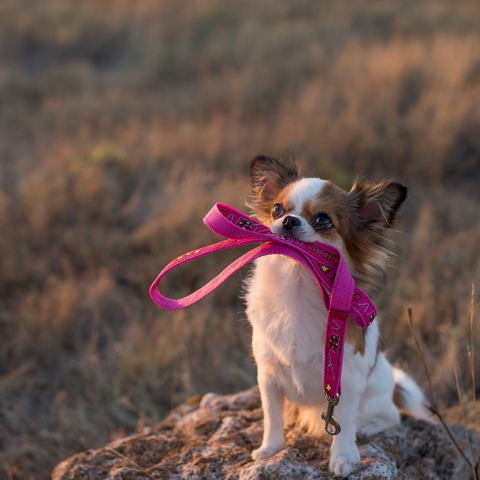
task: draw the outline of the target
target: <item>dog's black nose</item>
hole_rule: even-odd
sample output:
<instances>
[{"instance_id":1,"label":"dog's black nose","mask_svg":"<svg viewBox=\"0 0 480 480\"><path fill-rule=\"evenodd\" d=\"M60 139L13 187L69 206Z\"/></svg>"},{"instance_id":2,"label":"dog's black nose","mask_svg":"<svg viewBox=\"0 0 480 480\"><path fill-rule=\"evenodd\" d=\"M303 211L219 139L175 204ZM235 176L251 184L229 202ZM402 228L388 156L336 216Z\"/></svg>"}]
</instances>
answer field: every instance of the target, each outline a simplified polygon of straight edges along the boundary
<instances>
[{"instance_id":1,"label":"dog's black nose","mask_svg":"<svg viewBox=\"0 0 480 480\"><path fill-rule=\"evenodd\" d=\"M287 231L292 229L301 225L301 221L297 217L291 216L286 216L283 220L282 225L283 223L283 226Z\"/></svg>"}]
</instances>

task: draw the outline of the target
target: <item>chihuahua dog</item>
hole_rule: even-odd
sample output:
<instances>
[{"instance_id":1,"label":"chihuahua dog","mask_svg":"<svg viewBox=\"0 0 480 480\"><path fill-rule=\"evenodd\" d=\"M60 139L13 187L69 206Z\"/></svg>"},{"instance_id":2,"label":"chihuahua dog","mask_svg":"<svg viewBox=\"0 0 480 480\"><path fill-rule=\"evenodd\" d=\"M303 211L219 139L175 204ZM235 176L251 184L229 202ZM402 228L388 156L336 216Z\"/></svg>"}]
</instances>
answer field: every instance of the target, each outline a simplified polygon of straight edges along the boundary
<instances>
[{"instance_id":1,"label":"chihuahua dog","mask_svg":"<svg viewBox=\"0 0 480 480\"><path fill-rule=\"evenodd\" d=\"M264 414L264 433L262 445L252 453L253 459L258 461L272 456L284 448L284 417L296 405L296 422L312 434L325 435L321 413L326 411L326 401L323 389L324 347L328 313L323 302L320 289L313 275L301 264L287 256L273 255L256 259L253 275L246 282L247 315L253 329L252 347L258 370L258 379ZM357 286L368 292L382 280L390 255L386 234L395 221L396 213L407 196L407 188L391 180L378 183L358 181L348 193L329 181L316 178L301 178L297 166L267 156L257 156L251 164L252 196L249 203L254 215L276 234L290 237L303 242L323 242L335 247L340 251ZM379 328L375 321L364 331L350 319L346 335L341 383L342 394L334 415L341 426L341 432L333 439L329 466L332 473L348 476L361 460L355 441L357 432L370 435L400 423L399 408L418 418L429 419L425 399L419 387L403 371L393 368L379 349Z\"/></svg>"}]
</instances>

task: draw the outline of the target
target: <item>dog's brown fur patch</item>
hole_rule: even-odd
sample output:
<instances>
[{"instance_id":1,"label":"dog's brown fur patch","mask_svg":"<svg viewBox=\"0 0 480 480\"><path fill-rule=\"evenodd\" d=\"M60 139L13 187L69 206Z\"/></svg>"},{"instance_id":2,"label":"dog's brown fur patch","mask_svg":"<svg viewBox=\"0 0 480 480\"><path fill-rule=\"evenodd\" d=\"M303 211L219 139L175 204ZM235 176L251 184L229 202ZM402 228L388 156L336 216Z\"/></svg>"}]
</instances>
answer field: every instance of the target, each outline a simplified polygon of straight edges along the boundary
<instances>
[{"instance_id":1,"label":"dog's brown fur patch","mask_svg":"<svg viewBox=\"0 0 480 480\"><path fill-rule=\"evenodd\" d=\"M407 406L405 395L403 388L398 384L395 384L393 395L393 401L399 410L406 410Z\"/></svg>"},{"instance_id":2,"label":"dog's brown fur patch","mask_svg":"<svg viewBox=\"0 0 480 480\"><path fill-rule=\"evenodd\" d=\"M361 353L359 354L363 356L365 353L365 334L366 330L362 328L355 324L353 318L350 316L347 326L345 341L350 344L354 346L354 354Z\"/></svg>"},{"instance_id":3,"label":"dog's brown fur patch","mask_svg":"<svg viewBox=\"0 0 480 480\"><path fill-rule=\"evenodd\" d=\"M358 286L362 288L367 287L375 287L381 279L389 257L389 242L386 236L387 229L394 224L396 212L406 196L406 188L394 182L382 182L378 184L359 182L354 185L350 194L330 182L326 182L317 197L303 204L302 215L309 223L320 213L326 213L331 219L334 227L326 230L317 230L320 241L328 239L333 240L337 237L341 237L350 257L353 275Z\"/></svg>"},{"instance_id":4,"label":"dog's brown fur patch","mask_svg":"<svg viewBox=\"0 0 480 480\"><path fill-rule=\"evenodd\" d=\"M280 204L284 207L285 213L287 213L294 209L294 205L291 203L289 194L291 189L295 183L294 181L286 186L274 200L272 203L272 209L275 204L279 203ZM273 223L273 220L271 216L270 219L270 223Z\"/></svg>"},{"instance_id":5,"label":"dog's brown fur patch","mask_svg":"<svg viewBox=\"0 0 480 480\"><path fill-rule=\"evenodd\" d=\"M334 228L323 230L317 230L318 234L323 237L332 239L339 235L342 237L348 233L348 225L345 224L355 216L355 209L346 192L339 187L330 182L326 182L317 196L313 199L304 203L302 210L302 216L310 223L317 214L321 213L325 213L331 218Z\"/></svg>"},{"instance_id":6,"label":"dog's brown fur patch","mask_svg":"<svg viewBox=\"0 0 480 480\"><path fill-rule=\"evenodd\" d=\"M368 377L372 374L373 370L374 370L378 360L378 357L381 351L382 347L382 343L379 338L377 341L376 352L376 354L374 362L368 374Z\"/></svg>"}]
</instances>

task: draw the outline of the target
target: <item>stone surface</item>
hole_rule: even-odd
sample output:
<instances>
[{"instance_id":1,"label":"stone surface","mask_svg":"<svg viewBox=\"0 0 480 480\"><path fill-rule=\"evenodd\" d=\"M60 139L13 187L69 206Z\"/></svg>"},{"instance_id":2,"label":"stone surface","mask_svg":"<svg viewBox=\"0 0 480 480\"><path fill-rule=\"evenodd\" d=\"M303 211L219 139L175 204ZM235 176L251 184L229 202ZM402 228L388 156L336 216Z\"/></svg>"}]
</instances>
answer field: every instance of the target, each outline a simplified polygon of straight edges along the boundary
<instances>
[{"instance_id":1,"label":"stone surface","mask_svg":"<svg viewBox=\"0 0 480 480\"><path fill-rule=\"evenodd\" d=\"M253 480L273 479L278 480L298 479L309 480L338 478L328 472L329 446L326 440L313 438L297 428L288 429L286 435L286 449L269 459L254 464L250 457L251 451L260 445L263 432L263 416L258 388L227 396L208 394L199 400L176 407L156 428L114 442L99 450L90 450L67 459L56 467L52 475L53 480L189 479L194 480L206 479ZM348 478L354 479L470 479L471 472L465 462L455 450L442 427L404 417L400 426L368 438L360 438L358 442L362 461L357 471ZM451 428L461 445L465 442L465 430L457 425Z\"/></svg>"}]
</instances>

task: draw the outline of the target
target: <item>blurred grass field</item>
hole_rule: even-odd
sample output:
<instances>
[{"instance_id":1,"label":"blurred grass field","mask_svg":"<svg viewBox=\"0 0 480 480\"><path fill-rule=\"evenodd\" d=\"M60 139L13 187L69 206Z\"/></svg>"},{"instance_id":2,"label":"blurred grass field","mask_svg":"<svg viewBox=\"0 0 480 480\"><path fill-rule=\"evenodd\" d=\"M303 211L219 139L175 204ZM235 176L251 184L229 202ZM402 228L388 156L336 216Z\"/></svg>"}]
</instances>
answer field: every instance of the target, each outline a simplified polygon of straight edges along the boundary
<instances>
[{"instance_id":1,"label":"blurred grass field","mask_svg":"<svg viewBox=\"0 0 480 480\"><path fill-rule=\"evenodd\" d=\"M459 421L454 369L457 365L462 391L469 406L469 426L478 427L471 403L473 388L468 356L471 340L471 288L475 284L473 339L476 370L480 376L479 295L480 281L480 3L472 1L356 0L241 1L127 0L1 0L0 13L0 479L46 479L59 460L157 422L169 409L194 395L212 391L229 393L255 384L255 367L249 355L249 333L240 296L244 270L199 304L180 312L160 311L148 297L148 287L165 264L185 251L218 240L202 223L202 218L218 200L243 210L249 183L249 159L259 153L298 159L306 175L328 178L348 190L357 175L367 175L374 180L392 178L407 184L410 193L394 235L397 254L383 289L373 296L379 308L387 355L427 387L409 331L404 309L410 306L441 405ZM239 254L233 250L197 262L170 277L162 292L178 298L199 287Z\"/></svg>"}]
</instances>

